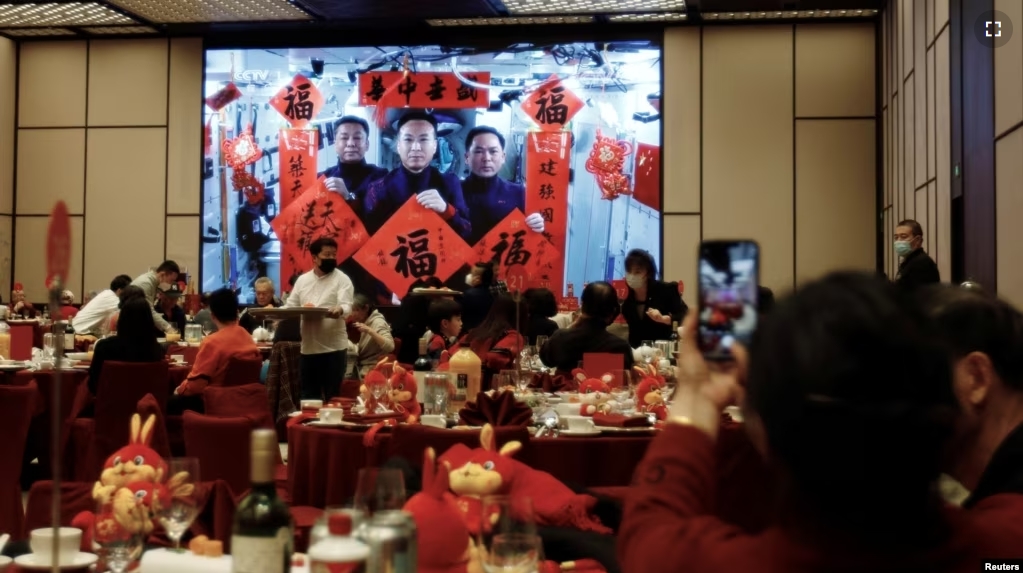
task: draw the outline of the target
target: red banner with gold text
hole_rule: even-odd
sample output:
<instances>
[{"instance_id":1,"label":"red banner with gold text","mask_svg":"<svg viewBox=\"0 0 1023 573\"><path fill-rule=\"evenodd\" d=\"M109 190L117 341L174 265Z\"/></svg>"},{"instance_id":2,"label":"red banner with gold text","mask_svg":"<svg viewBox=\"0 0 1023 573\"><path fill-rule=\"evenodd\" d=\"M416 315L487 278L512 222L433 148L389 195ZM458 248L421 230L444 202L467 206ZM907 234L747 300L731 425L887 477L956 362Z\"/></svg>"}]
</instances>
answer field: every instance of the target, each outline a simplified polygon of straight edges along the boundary
<instances>
[{"instance_id":1,"label":"red banner with gold text","mask_svg":"<svg viewBox=\"0 0 1023 573\"><path fill-rule=\"evenodd\" d=\"M316 129L281 129L279 135L279 171L280 175L279 212L283 212L293 200L316 183L317 173L318 134Z\"/></svg>"},{"instance_id":2,"label":"red banner with gold text","mask_svg":"<svg viewBox=\"0 0 1023 573\"><path fill-rule=\"evenodd\" d=\"M545 223L544 234L551 245L563 251L567 237L569 176L572 135L569 131L543 131L528 133L526 156L526 213L540 213ZM537 283L529 286L540 286L551 289L557 296L564 292L564 262L563 253L552 250L556 255L540 274Z\"/></svg>"},{"instance_id":3,"label":"red banner with gold text","mask_svg":"<svg viewBox=\"0 0 1023 573\"><path fill-rule=\"evenodd\" d=\"M340 195L327 190L321 178L308 188L274 219L271 225L281 244L280 285L289 285L290 278L311 270L313 262L308 246L315 240L322 237L334 238L338 244L337 261L345 261L369 240L369 235L360 219ZM291 290L286 286L281 286L285 290Z\"/></svg>"},{"instance_id":4,"label":"red banner with gold text","mask_svg":"<svg viewBox=\"0 0 1023 573\"><path fill-rule=\"evenodd\" d=\"M359 106L381 106L395 108L487 108L490 102L488 90L465 84L453 72L419 73L396 72L369 72L359 75ZM462 76L466 79L478 84L490 84L490 72L463 72Z\"/></svg>"}]
</instances>

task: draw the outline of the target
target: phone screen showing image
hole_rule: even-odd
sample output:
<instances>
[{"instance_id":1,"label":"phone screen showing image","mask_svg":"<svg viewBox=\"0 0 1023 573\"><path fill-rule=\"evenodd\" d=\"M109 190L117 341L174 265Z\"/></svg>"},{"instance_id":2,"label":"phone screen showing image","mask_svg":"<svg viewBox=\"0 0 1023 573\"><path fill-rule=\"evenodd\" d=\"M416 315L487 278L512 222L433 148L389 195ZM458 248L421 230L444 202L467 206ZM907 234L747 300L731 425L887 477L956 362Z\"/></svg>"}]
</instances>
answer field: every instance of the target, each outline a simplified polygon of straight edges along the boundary
<instances>
[{"instance_id":1,"label":"phone screen showing image","mask_svg":"<svg viewBox=\"0 0 1023 573\"><path fill-rule=\"evenodd\" d=\"M758 313L759 247L754 241L709 241L701 244L698 269L699 297L698 345L705 358L713 360L729 360L733 358L731 349L735 341L748 346L757 327Z\"/></svg>"}]
</instances>

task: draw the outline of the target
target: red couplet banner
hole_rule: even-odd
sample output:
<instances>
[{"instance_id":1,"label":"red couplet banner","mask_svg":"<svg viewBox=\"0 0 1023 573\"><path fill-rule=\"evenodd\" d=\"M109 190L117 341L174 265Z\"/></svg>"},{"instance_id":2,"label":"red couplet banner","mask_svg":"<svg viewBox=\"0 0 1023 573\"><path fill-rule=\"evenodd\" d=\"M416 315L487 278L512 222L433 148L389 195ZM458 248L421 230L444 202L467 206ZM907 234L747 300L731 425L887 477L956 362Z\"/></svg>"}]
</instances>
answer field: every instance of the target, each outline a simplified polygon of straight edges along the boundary
<instances>
[{"instance_id":1,"label":"red couplet banner","mask_svg":"<svg viewBox=\"0 0 1023 573\"><path fill-rule=\"evenodd\" d=\"M359 75L359 106L380 106L392 108L488 108L490 103L489 90L466 84L453 72L417 73L393 72L369 72ZM475 84L490 84L490 72L468 72L461 75Z\"/></svg>"},{"instance_id":2,"label":"red couplet banner","mask_svg":"<svg viewBox=\"0 0 1023 573\"><path fill-rule=\"evenodd\" d=\"M545 237L551 246L564 249L567 238L569 176L572 135L569 131L529 132L526 147L526 199L525 204L527 213L540 213L545 222ZM556 293L562 292L564 273L564 256L551 248L552 256L539 271L539 279L533 286L549 288Z\"/></svg>"},{"instance_id":3,"label":"red couplet banner","mask_svg":"<svg viewBox=\"0 0 1023 573\"><path fill-rule=\"evenodd\" d=\"M318 130L313 129L281 129L279 136L279 161L280 187L279 208L280 212L285 211L293 199L297 198L301 193L313 187L316 182L317 176Z\"/></svg>"},{"instance_id":4,"label":"red couplet banner","mask_svg":"<svg viewBox=\"0 0 1023 573\"><path fill-rule=\"evenodd\" d=\"M418 279L433 276L445 281L469 260L470 248L448 223L435 212L420 205L414 194L387 221L354 255L354 260L399 297L405 296L411 284Z\"/></svg>"},{"instance_id":5,"label":"red couplet banner","mask_svg":"<svg viewBox=\"0 0 1023 573\"><path fill-rule=\"evenodd\" d=\"M308 248L312 242L321 237L334 238L338 244L337 260L345 261L370 239L362 221L339 194L328 191L321 179L295 199L270 223L281 243L281 284L288 284L289 279L311 269L314 263Z\"/></svg>"}]
</instances>

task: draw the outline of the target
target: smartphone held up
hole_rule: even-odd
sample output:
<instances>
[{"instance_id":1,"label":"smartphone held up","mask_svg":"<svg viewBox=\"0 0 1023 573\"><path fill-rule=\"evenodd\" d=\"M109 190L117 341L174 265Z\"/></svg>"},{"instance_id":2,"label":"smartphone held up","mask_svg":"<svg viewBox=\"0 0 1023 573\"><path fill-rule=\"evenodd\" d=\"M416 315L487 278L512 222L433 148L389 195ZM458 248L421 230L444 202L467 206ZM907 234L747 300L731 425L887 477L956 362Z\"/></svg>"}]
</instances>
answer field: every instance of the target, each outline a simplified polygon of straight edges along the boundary
<instances>
[{"instance_id":1,"label":"smartphone held up","mask_svg":"<svg viewBox=\"0 0 1023 573\"><path fill-rule=\"evenodd\" d=\"M748 346L757 326L758 314L758 293L760 262L759 245L751 240L718 240L701 242L698 261L699 315L697 329L697 344L705 360L728 361L733 360L732 346L737 342Z\"/></svg>"}]
</instances>

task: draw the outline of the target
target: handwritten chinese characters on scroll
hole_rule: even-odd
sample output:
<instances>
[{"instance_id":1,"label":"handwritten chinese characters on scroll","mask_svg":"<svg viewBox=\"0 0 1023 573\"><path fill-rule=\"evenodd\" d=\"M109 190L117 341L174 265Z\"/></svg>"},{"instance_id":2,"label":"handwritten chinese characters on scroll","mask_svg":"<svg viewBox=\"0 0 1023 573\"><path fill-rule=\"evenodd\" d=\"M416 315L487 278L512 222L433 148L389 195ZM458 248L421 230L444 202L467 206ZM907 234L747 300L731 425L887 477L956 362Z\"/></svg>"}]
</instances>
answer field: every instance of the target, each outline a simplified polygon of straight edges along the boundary
<instances>
[{"instance_id":1,"label":"handwritten chinese characters on scroll","mask_svg":"<svg viewBox=\"0 0 1023 573\"><path fill-rule=\"evenodd\" d=\"M490 84L490 72L468 72L462 75L470 84L464 83L458 76L451 72L422 73L388 72L367 72L359 76L359 102L361 106L378 106L394 108L485 108L489 106L489 90L481 88L474 84Z\"/></svg>"}]
</instances>

